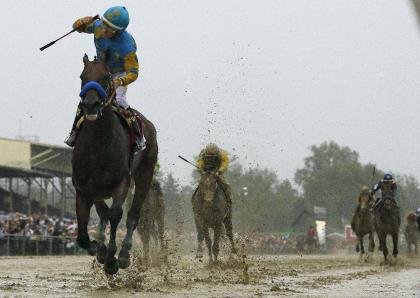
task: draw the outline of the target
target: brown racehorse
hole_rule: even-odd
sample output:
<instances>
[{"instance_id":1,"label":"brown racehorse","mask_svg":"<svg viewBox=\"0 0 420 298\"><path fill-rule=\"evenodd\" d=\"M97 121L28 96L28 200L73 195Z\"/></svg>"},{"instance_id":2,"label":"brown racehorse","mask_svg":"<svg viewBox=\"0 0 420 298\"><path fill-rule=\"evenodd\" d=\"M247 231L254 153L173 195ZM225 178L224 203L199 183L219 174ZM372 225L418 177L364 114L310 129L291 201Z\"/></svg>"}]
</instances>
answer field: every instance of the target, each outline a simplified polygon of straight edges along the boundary
<instances>
[{"instance_id":1,"label":"brown racehorse","mask_svg":"<svg viewBox=\"0 0 420 298\"><path fill-rule=\"evenodd\" d=\"M400 210L394 198L389 196L384 196L386 197L382 197L380 202L374 211L374 221L375 229L377 233L379 240L379 249L383 252L385 263L388 263L388 251L386 243L386 238L389 233L392 237L393 243L393 255L395 259L398 254L398 246L399 230L401 221L400 214Z\"/></svg>"},{"instance_id":2,"label":"brown racehorse","mask_svg":"<svg viewBox=\"0 0 420 298\"><path fill-rule=\"evenodd\" d=\"M414 213L410 213L407 217L407 224L404 232L405 238L407 245L408 252L411 253L413 252L412 248L414 245L414 254L417 254L417 239L418 229L416 221L416 216Z\"/></svg>"},{"instance_id":3,"label":"brown racehorse","mask_svg":"<svg viewBox=\"0 0 420 298\"><path fill-rule=\"evenodd\" d=\"M108 99L103 97L104 90L110 97L111 75L106 65L99 61L89 61L86 54L83 59L84 67L81 77L83 87L94 85L99 87L87 90L81 100L81 107L86 118L79 133L74 147L72 164L73 172L73 184L76 190L76 207L78 226L78 232L77 241L79 246L88 250L91 255L97 254L97 258L100 263L104 263L104 271L109 274L115 274L119 268L127 268L130 263L129 254L132 244L132 236L139 220L140 210L148 192L152 179L158 151L156 136L156 131L152 123L142 116L144 134L147 141L147 148L136 155L130 164L131 151L129 135L125 124L113 110ZM133 202L127 216L127 231L117 260L115 256L117 251L116 240L116 231L123 214L122 206L125 200L132 178L135 183L136 189ZM91 206L95 205L100 220L98 241L90 241L87 229ZM108 248L105 244L105 230L109 220L111 227ZM110 207L103 201L112 197L113 201Z\"/></svg>"},{"instance_id":4,"label":"brown racehorse","mask_svg":"<svg viewBox=\"0 0 420 298\"><path fill-rule=\"evenodd\" d=\"M217 260L219 251L219 242L222 231L222 225L225 225L226 234L230 240L232 253L236 253L236 250L233 239L231 218L227 216L227 206L225 194L221 187L219 186L215 176L216 174L212 172L204 172L197 190L193 193L192 202L195 222L197 230L197 236L198 244L197 257L201 258L202 254L202 243L204 239L207 246L210 263ZM213 246L209 232L209 228L213 229L214 233Z\"/></svg>"},{"instance_id":5,"label":"brown racehorse","mask_svg":"<svg viewBox=\"0 0 420 298\"><path fill-rule=\"evenodd\" d=\"M375 233L374 224L374 219L372 210L371 210L373 202L369 200L371 195L366 194L360 196L360 200L359 205L352 219L351 225L352 229L357 236L358 240L356 247L356 251L359 252L360 250L360 258L365 254L363 239L365 235L369 234L369 245L368 252L373 253L375 245L374 240L374 231Z\"/></svg>"}]
</instances>

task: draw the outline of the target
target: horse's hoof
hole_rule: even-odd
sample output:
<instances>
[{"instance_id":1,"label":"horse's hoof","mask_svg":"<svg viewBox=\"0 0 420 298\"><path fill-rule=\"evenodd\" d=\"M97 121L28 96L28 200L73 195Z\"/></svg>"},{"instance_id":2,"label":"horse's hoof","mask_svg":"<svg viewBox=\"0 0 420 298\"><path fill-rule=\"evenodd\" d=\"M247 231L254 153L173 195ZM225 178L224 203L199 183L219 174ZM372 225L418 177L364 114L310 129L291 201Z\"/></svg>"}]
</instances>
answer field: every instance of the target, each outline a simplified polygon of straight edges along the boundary
<instances>
[{"instance_id":1,"label":"horse's hoof","mask_svg":"<svg viewBox=\"0 0 420 298\"><path fill-rule=\"evenodd\" d=\"M104 264L106 260L107 248L105 244L100 244L97 253L97 260L100 264Z\"/></svg>"},{"instance_id":2,"label":"horse's hoof","mask_svg":"<svg viewBox=\"0 0 420 298\"><path fill-rule=\"evenodd\" d=\"M129 267L130 265L130 258L129 254L127 250L121 250L118 256L118 267L122 269L125 269Z\"/></svg>"},{"instance_id":3,"label":"horse's hoof","mask_svg":"<svg viewBox=\"0 0 420 298\"><path fill-rule=\"evenodd\" d=\"M113 275L117 273L119 269L119 265L116 258L114 256L111 261L106 262L104 266L104 270L106 274Z\"/></svg>"},{"instance_id":4,"label":"horse's hoof","mask_svg":"<svg viewBox=\"0 0 420 298\"><path fill-rule=\"evenodd\" d=\"M89 246L87 250L89 255L94 256L96 255L98 248L98 243L94 240L92 241L90 241Z\"/></svg>"}]
</instances>

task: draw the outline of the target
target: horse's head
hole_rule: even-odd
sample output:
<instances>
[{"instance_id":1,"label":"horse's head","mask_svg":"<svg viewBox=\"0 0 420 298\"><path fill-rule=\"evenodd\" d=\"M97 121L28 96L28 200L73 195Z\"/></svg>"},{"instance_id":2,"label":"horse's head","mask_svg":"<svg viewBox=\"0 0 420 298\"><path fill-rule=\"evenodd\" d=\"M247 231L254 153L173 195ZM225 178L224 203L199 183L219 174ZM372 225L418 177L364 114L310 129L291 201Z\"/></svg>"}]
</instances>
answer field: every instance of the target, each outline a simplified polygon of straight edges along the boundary
<instances>
[{"instance_id":1,"label":"horse's head","mask_svg":"<svg viewBox=\"0 0 420 298\"><path fill-rule=\"evenodd\" d=\"M218 186L217 181L214 175L216 175L214 173L210 172L205 172L202 177L201 179L200 186L203 197L204 202L212 202L214 199L217 189Z\"/></svg>"},{"instance_id":2,"label":"horse's head","mask_svg":"<svg viewBox=\"0 0 420 298\"><path fill-rule=\"evenodd\" d=\"M112 85L111 74L106 64L98 60L90 61L86 53L83 58L84 68L80 76L82 88L80 93L82 108L87 120L95 121L99 117L103 109L108 103L108 98Z\"/></svg>"},{"instance_id":3,"label":"horse's head","mask_svg":"<svg viewBox=\"0 0 420 298\"><path fill-rule=\"evenodd\" d=\"M372 206L372 202L371 198L369 194L361 194L359 198L360 208L360 212L369 211Z\"/></svg>"},{"instance_id":4,"label":"horse's head","mask_svg":"<svg viewBox=\"0 0 420 298\"><path fill-rule=\"evenodd\" d=\"M383 208L388 211L393 211L397 206L395 199L389 196L385 196L382 200L383 200Z\"/></svg>"}]
</instances>

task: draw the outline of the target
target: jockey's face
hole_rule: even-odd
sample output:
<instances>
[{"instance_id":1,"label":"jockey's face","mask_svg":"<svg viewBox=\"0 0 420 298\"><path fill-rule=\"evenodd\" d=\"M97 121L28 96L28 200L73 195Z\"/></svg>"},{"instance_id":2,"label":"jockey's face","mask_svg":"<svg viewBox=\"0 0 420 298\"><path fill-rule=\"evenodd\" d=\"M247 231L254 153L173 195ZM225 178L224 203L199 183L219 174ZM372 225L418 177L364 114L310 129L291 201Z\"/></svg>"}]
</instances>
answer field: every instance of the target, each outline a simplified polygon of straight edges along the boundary
<instances>
[{"instance_id":1,"label":"jockey's face","mask_svg":"<svg viewBox=\"0 0 420 298\"><path fill-rule=\"evenodd\" d=\"M117 32L118 31L111 28L104 23L104 26L102 26L102 36L105 38L113 38L116 34Z\"/></svg>"}]
</instances>

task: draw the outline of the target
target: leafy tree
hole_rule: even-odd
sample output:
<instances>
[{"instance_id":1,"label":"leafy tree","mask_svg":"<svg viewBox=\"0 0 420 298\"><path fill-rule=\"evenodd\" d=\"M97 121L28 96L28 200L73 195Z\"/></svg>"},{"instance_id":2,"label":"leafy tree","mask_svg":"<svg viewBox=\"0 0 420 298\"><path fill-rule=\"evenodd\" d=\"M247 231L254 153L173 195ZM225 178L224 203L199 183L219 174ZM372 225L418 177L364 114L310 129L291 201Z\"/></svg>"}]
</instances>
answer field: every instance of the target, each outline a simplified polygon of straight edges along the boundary
<instances>
[{"instance_id":1,"label":"leafy tree","mask_svg":"<svg viewBox=\"0 0 420 298\"><path fill-rule=\"evenodd\" d=\"M179 200L180 194L180 188L178 183L175 179L171 173L164 177L161 183L162 187L162 191L164 195L165 209L165 221L167 226L170 227L170 226L175 227L177 221L180 217L181 208Z\"/></svg>"},{"instance_id":2,"label":"leafy tree","mask_svg":"<svg viewBox=\"0 0 420 298\"><path fill-rule=\"evenodd\" d=\"M295 180L304 192L305 203L311 208L314 206L322 206L327 208L328 223L330 227L342 228L344 224L349 224L353 211L356 205L355 199L363 185L373 186L385 173L377 169L374 181L372 176L373 164L362 165L359 161L359 156L357 152L352 150L348 147L341 147L333 142L325 142L320 145L311 147L311 155L304 160L304 167L296 171L295 176ZM396 198L401 210L402 217L409 212L413 212L420 204L420 187L418 182L415 177L403 175L397 178L398 189Z\"/></svg>"},{"instance_id":3,"label":"leafy tree","mask_svg":"<svg viewBox=\"0 0 420 298\"><path fill-rule=\"evenodd\" d=\"M304 167L296 171L295 176L295 180L304 192L304 198L310 207L317 206L326 207L328 214L328 222L334 226L340 227L344 224L349 222L355 205L355 199L360 190L363 185L369 185L371 181L373 165L369 165L363 166L359 161L359 154L348 147L341 147L333 141L325 142L318 146L311 146L311 155L304 159Z\"/></svg>"}]
</instances>

